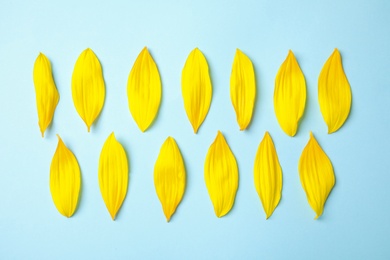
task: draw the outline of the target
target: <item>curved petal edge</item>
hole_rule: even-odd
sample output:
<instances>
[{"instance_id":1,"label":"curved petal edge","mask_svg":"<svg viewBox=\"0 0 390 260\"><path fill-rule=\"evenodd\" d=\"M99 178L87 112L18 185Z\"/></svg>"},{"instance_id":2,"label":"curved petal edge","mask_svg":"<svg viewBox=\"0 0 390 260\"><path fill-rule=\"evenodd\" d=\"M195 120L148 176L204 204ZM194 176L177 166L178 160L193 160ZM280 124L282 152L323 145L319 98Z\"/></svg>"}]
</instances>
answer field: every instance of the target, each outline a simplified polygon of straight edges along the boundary
<instances>
[{"instance_id":1,"label":"curved petal edge","mask_svg":"<svg viewBox=\"0 0 390 260\"><path fill-rule=\"evenodd\" d=\"M144 132L150 127L157 115L161 101L162 91L161 82L159 72L156 64L146 47L145 46L138 56L133 66L129 75L127 87L128 103L131 114L141 131Z\"/></svg>"},{"instance_id":2,"label":"curved petal edge","mask_svg":"<svg viewBox=\"0 0 390 260\"><path fill-rule=\"evenodd\" d=\"M79 165L76 158L72 152L66 147L61 138L57 134L58 138L58 144L50 166L50 189L53 201L58 211L63 215L69 218L73 215L77 207L78 203L81 184L81 175Z\"/></svg>"},{"instance_id":3,"label":"curved petal edge","mask_svg":"<svg viewBox=\"0 0 390 260\"><path fill-rule=\"evenodd\" d=\"M197 47L189 54L182 72L182 94L186 113L195 133L196 133L203 122L208 113L211 102L212 94L212 88L207 61L201 51Z\"/></svg>"},{"instance_id":4,"label":"curved petal edge","mask_svg":"<svg viewBox=\"0 0 390 260\"><path fill-rule=\"evenodd\" d=\"M270 135L267 131L259 145L255 159L254 170L254 181L256 190L261 200L267 219L271 216L278 204L281 198L282 190L282 171L276 151L274 144Z\"/></svg>"},{"instance_id":5,"label":"curved petal edge","mask_svg":"<svg viewBox=\"0 0 390 260\"><path fill-rule=\"evenodd\" d=\"M331 191L335 184L335 177L331 161L322 149L310 131L310 138L300 157L298 169L302 186L306 194L307 198L309 204L316 214L315 220L322 215L325 203Z\"/></svg>"},{"instance_id":6,"label":"curved petal edge","mask_svg":"<svg viewBox=\"0 0 390 260\"><path fill-rule=\"evenodd\" d=\"M33 79L35 88L36 96L36 102L39 122L38 123L42 137L44 137L44 133L45 131L52 121L56 107L59 101L59 94L54 82L51 65L49 59L41 52L36 59L34 64L33 75Z\"/></svg>"},{"instance_id":7,"label":"curved petal edge","mask_svg":"<svg viewBox=\"0 0 390 260\"><path fill-rule=\"evenodd\" d=\"M274 108L277 119L283 131L288 135L292 137L296 134L298 128L298 124L304 112L306 100L306 85L304 76L292 51L290 50L286 59L280 67L275 80L274 101Z\"/></svg>"},{"instance_id":8,"label":"curved petal edge","mask_svg":"<svg viewBox=\"0 0 390 260\"><path fill-rule=\"evenodd\" d=\"M222 133L218 131L217 137L210 147L207 154L204 167L204 176L207 189L214 208L215 213L217 217L221 217L227 214L231 209L233 205L238 187L238 166L234 155L231 150Z\"/></svg>"},{"instance_id":9,"label":"curved petal edge","mask_svg":"<svg viewBox=\"0 0 390 260\"><path fill-rule=\"evenodd\" d=\"M255 75L253 65L251 61L241 50L237 49L233 63L231 75L230 80L230 95L232 104L235 110L237 122L241 130L245 130L251 122L256 96L256 90Z\"/></svg>"},{"instance_id":10,"label":"curved petal edge","mask_svg":"<svg viewBox=\"0 0 390 260\"><path fill-rule=\"evenodd\" d=\"M89 132L92 125L99 115L103 107L105 98L105 85L101 65L95 53L89 48L88 48L81 53L76 62L72 76L72 96L75 108L82 119L85 123Z\"/></svg>"},{"instance_id":11,"label":"curved petal edge","mask_svg":"<svg viewBox=\"0 0 390 260\"><path fill-rule=\"evenodd\" d=\"M168 137L161 147L154 169L154 181L156 192L161 203L167 221L168 223L182 199L185 190L186 180L186 173L183 158L174 138Z\"/></svg>"},{"instance_id":12,"label":"curved petal edge","mask_svg":"<svg viewBox=\"0 0 390 260\"><path fill-rule=\"evenodd\" d=\"M114 133L111 133L104 144L100 155L98 171L98 176L100 189L103 199L112 219L115 220L117 214L126 196L127 192L129 177L128 161L127 158L126 153L123 147L116 139Z\"/></svg>"},{"instance_id":13,"label":"curved petal edge","mask_svg":"<svg viewBox=\"0 0 390 260\"><path fill-rule=\"evenodd\" d=\"M321 112L328 127L328 134L332 133L338 130L345 122L350 112L352 101L352 95L350 85L343 69L340 52L336 48L324 65L321 71L318 81L318 98Z\"/></svg>"}]
</instances>

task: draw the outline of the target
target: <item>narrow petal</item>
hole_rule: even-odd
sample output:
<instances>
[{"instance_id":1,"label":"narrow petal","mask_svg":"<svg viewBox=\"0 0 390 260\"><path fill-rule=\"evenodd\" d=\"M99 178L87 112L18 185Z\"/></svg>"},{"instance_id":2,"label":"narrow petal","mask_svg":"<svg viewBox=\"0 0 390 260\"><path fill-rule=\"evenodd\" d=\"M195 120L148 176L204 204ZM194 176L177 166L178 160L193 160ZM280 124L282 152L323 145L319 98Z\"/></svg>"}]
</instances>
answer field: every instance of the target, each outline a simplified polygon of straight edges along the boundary
<instances>
[{"instance_id":1,"label":"narrow petal","mask_svg":"<svg viewBox=\"0 0 390 260\"><path fill-rule=\"evenodd\" d=\"M158 69L154 61L147 48L145 46L137 58L129 75L127 89L129 109L140 130L143 132L147 130L154 120L158 112L161 100L161 94L162 90L160 77Z\"/></svg>"},{"instance_id":2,"label":"narrow petal","mask_svg":"<svg viewBox=\"0 0 390 260\"><path fill-rule=\"evenodd\" d=\"M328 134L332 133L338 130L344 123L348 117L350 111L352 100L352 95L350 86L342 66L341 56L337 48L336 48L323 67L318 80L318 98L322 115L328 127Z\"/></svg>"},{"instance_id":3,"label":"narrow petal","mask_svg":"<svg viewBox=\"0 0 390 260\"><path fill-rule=\"evenodd\" d=\"M126 153L123 147L116 139L113 132L107 139L102 149L100 156L98 173L100 189L103 199L112 219L114 220L126 196L129 176L128 163Z\"/></svg>"},{"instance_id":4,"label":"narrow petal","mask_svg":"<svg viewBox=\"0 0 390 260\"><path fill-rule=\"evenodd\" d=\"M33 79L35 88L36 96L36 102L39 121L37 121L43 138L45 131L52 121L56 107L59 101L59 94L53 79L51 65L49 59L42 53L40 53L37 58L34 65L33 74Z\"/></svg>"},{"instance_id":5,"label":"narrow petal","mask_svg":"<svg viewBox=\"0 0 390 260\"><path fill-rule=\"evenodd\" d=\"M290 50L286 59L281 66L278 72L275 80L274 103L274 108L277 119L281 127L286 134L293 137L296 133L298 128L298 123L304 112L306 100L306 85L304 76L292 51Z\"/></svg>"},{"instance_id":6,"label":"narrow petal","mask_svg":"<svg viewBox=\"0 0 390 260\"><path fill-rule=\"evenodd\" d=\"M154 181L156 192L163 208L164 213L168 222L182 199L184 193L186 182L186 173L183 159L180 151L175 141L172 137L168 137L162 146L154 168Z\"/></svg>"},{"instance_id":7,"label":"narrow petal","mask_svg":"<svg viewBox=\"0 0 390 260\"><path fill-rule=\"evenodd\" d=\"M236 113L237 122L241 130L245 130L251 122L256 95L256 91L255 76L252 62L244 53L237 49L233 64L230 81L230 93L231 101Z\"/></svg>"},{"instance_id":8,"label":"narrow petal","mask_svg":"<svg viewBox=\"0 0 390 260\"><path fill-rule=\"evenodd\" d=\"M218 130L218 135L213 143L210 147L207 154L204 167L204 174L206 186L211 200L213 204L215 213L217 217L221 217L227 214L231 209L233 205L238 187L238 166L235 157L225 139L222 133Z\"/></svg>"},{"instance_id":9,"label":"narrow petal","mask_svg":"<svg viewBox=\"0 0 390 260\"><path fill-rule=\"evenodd\" d=\"M271 137L268 132L266 132L263 139L260 144L258 148L255 160L254 171L254 179L256 190L261 200L267 219L271 216L278 204L281 198L282 188L282 170L278 158L274 144Z\"/></svg>"},{"instance_id":10,"label":"narrow petal","mask_svg":"<svg viewBox=\"0 0 390 260\"><path fill-rule=\"evenodd\" d=\"M99 60L91 49L89 48L83 51L77 60L74 69L72 77L72 94L73 100L76 110L87 126L89 132L91 126L102 110L105 98L105 86L101 66Z\"/></svg>"},{"instance_id":11,"label":"narrow petal","mask_svg":"<svg viewBox=\"0 0 390 260\"><path fill-rule=\"evenodd\" d=\"M189 120L195 133L196 133L203 122L209 110L212 96L212 88L208 66L206 59L202 53L198 48L195 48L189 55L182 72L182 94L184 102L184 106Z\"/></svg>"},{"instance_id":12,"label":"narrow petal","mask_svg":"<svg viewBox=\"0 0 390 260\"><path fill-rule=\"evenodd\" d=\"M299 173L302 186L305 191L309 204L316 214L316 219L322 215L324 206L329 194L334 186L335 182L335 176L331 162L310 131L310 139L303 151L299 161Z\"/></svg>"},{"instance_id":13,"label":"narrow petal","mask_svg":"<svg viewBox=\"0 0 390 260\"><path fill-rule=\"evenodd\" d=\"M77 207L79 197L81 182L81 177L79 165L75 156L65 145L58 135L58 145L52 160L50 168L50 189L53 201L58 211L63 215L70 218L74 213Z\"/></svg>"}]
</instances>

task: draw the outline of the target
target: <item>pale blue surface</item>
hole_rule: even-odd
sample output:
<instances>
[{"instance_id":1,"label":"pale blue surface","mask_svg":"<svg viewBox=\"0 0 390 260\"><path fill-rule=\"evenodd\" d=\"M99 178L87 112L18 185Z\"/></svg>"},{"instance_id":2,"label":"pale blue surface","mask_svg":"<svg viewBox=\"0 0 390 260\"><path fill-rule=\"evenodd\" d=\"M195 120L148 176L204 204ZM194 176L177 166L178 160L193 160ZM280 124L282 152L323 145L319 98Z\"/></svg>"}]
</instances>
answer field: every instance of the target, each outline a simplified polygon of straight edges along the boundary
<instances>
[{"instance_id":1,"label":"pale blue surface","mask_svg":"<svg viewBox=\"0 0 390 260\"><path fill-rule=\"evenodd\" d=\"M390 1L264 1L132 1L108 4L95 1L4 1L0 2L0 134L0 259L297 259L390 259L390 177L389 140L390 118L389 114L390 80ZM239 188L232 212L220 219L215 217L203 179L203 165L207 150L218 130L223 132L238 161L240 176ZM138 54L144 46L148 47L158 66L163 84L163 99L157 119L150 129L142 135L129 113L126 93L127 77ZM273 111L274 78L289 49L293 50L305 75L308 94L306 111L296 137L291 138L282 133ZM345 125L336 134L328 135L317 101L317 81L320 70L336 46L341 52L345 71L352 87L353 99L352 111ZM107 95L101 116L89 134L73 105L70 84L74 64L79 54L87 47L92 48L99 58L103 67ZM112 130L128 152L130 163L130 182L127 196L115 222L111 220L100 195L97 176L98 159L102 145ZM309 138L311 130L333 163L337 182L327 202L323 216L317 222L301 187L297 169L298 159ZM187 187L184 198L171 222L167 224L154 189L153 168L161 145L168 135L175 138L183 154L187 170ZM209 62L214 92L210 111L198 134L194 135L184 111L180 84L182 68L189 52L199 46ZM56 132L77 157L82 171L82 191L78 210L72 218L66 219L58 213L52 201L49 188L49 166L57 144ZM265 131L269 131L275 143L283 170L283 199L267 222L253 183L253 162L257 147ZM254 62L258 86L258 94L253 121L248 131L239 132L229 95L229 81L232 63L236 47L245 52ZM53 72L60 97L53 124L43 140L39 132L32 75L33 64L39 52L45 53L52 62Z\"/></svg>"}]
</instances>

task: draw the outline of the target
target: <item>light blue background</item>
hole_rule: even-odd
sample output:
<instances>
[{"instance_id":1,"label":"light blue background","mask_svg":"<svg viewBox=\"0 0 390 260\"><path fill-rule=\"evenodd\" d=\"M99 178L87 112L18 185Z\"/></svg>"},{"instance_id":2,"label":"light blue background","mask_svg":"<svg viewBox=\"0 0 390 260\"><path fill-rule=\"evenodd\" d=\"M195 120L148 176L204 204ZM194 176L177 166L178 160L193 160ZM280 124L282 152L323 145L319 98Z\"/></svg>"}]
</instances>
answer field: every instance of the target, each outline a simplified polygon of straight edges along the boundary
<instances>
[{"instance_id":1,"label":"light blue background","mask_svg":"<svg viewBox=\"0 0 390 260\"><path fill-rule=\"evenodd\" d=\"M0 259L241 259L390 259L390 207L389 108L390 86L390 2L385 0L359 1L248 1L124 1L105 3L94 1L2 1L0 8ZM158 117L150 129L142 135L128 111L126 88L128 75L137 56L144 46L148 47L158 66L163 84L163 97ZM235 205L228 215L220 219L215 216L203 179L203 165L206 154L219 129L223 132L238 162L240 178ZM290 138L281 131L273 111L274 78L289 49L293 50L305 75L308 93L306 111L295 138ZM318 106L317 81L320 70L336 46L342 54L344 68L352 88L353 102L351 113L344 126L336 133L329 135ZM78 55L89 46L101 60L106 86L106 101L100 117L89 134L73 105L70 87L72 71ZM115 222L111 220L100 195L97 176L98 159L104 141L113 130L128 152L130 163L130 182L127 196ZM323 216L316 221L301 186L297 170L299 157L309 138L311 130L333 163L336 176L336 184L327 202ZM183 154L187 170L187 188L183 199L171 221L167 224L154 189L153 168L161 145L169 135L175 138ZM194 47L199 47L208 60L214 92L210 111L198 134L194 135L185 113L181 96L181 72L188 54ZM78 209L73 217L68 219L59 214L53 204L49 188L49 168L57 143L57 132L77 157L82 171L82 191ZM269 131L274 141L283 171L283 193L281 203L267 222L253 183L253 164L256 151L265 131ZM239 132L229 95L229 82L232 63L237 47L250 57L255 67L258 93L253 121L248 131ZM53 73L60 97L52 126L42 140L39 131L32 74L33 64L40 51L52 61Z\"/></svg>"}]
</instances>

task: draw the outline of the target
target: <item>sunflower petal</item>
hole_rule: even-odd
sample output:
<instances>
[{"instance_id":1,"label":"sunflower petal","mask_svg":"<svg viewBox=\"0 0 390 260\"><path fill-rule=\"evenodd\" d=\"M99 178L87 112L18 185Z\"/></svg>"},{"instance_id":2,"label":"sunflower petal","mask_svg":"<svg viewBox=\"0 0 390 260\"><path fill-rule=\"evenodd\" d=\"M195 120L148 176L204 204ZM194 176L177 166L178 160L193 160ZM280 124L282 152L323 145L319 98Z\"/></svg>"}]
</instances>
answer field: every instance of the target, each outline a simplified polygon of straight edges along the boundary
<instances>
[{"instance_id":1,"label":"sunflower petal","mask_svg":"<svg viewBox=\"0 0 390 260\"><path fill-rule=\"evenodd\" d=\"M290 50L286 59L281 66L278 72L275 80L274 103L274 108L277 119L281 127L286 134L290 136L294 136L297 133L298 123L304 112L306 100L306 85L304 76L292 51Z\"/></svg>"},{"instance_id":2,"label":"sunflower petal","mask_svg":"<svg viewBox=\"0 0 390 260\"><path fill-rule=\"evenodd\" d=\"M186 181L186 173L183 159L179 149L175 141L172 137L168 137L162 146L154 168L154 181L156 192L163 208L164 213L168 222L182 199L184 193Z\"/></svg>"},{"instance_id":3,"label":"sunflower petal","mask_svg":"<svg viewBox=\"0 0 390 260\"><path fill-rule=\"evenodd\" d=\"M77 207L79 197L81 182L81 177L79 165L75 156L65 145L58 135L58 144L50 166L50 189L53 201L58 211L63 215L70 218L74 213Z\"/></svg>"},{"instance_id":4,"label":"sunflower petal","mask_svg":"<svg viewBox=\"0 0 390 260\"><path fill-rule=\"evenodd\" d=\"M344 123L348 117L350 111L352 100L351 88L343 69L341 58L341 56L337 48L336 48L323 67L318 80L318 98L322 115L328 127L328 134L332 133L338 130Z\"/></svg>"},{"instance_id":5,"label":"sunflower petal","mask_svg":"<svg viewBox=\"0 0 390 260\"><path fill-rule=\"evenodd\" d=\"M221 217L227 214L231 209L233 205L238 187L238 168L236 160L222 133L218 130L218 135L213 143L210 147L207 154L204 167L204 176L207 189L211 200L213 204L215 213L217 217Z\"/></svg>"},{"instance_id":6,"label":"sunflower petal","mask_svg":"<svg viewBox=\"0 0 390 260\"><path fill-rule=\"evenodd\" d=\"M106 206L113 220L114 220L126 196L127 191L129 174L127 157L124 149L120 143L116 139L113 132L107 139L102 149L100 156L98 173L100 190Z\"/></svg>"},{"instance_id":7,"label":"sunflower petal","mask_svg":"<svg viewBox=\"0 0 390 260\"><path fill-rule=\"evenodd\" d=\"M88 48L82 52L78 58L75 65L72 77L72 94L73 100L76 110L87 126L89 132L91 126L102 110L105 98L105 86L101 66L99 60L91 49Z\"/></svg>"},{"instance_id":8,"label":"sunflower petal","mask_svg":"<svg viewBox=\"0 0 390 260\"><path fill-rule=\"evenodd\" d=\"M263 139L260 144L258 148L255 160L254 171L254 179L256 190L261 200L267 219L271 216L278 204L281 198L282 188L282 170L278 158L274 144L271 137L268 132L266 132Z\"/></svg>"},{"instance_id":9,"label":"sunflower petal","mask_svg":"<svg viewBox=\"0 0 390 260\"><path fill-rule=\"evenodd\" d=\"M33 79L35 88L37 109L39 121L38 124L43 138L45 131L52 121L56 107L59 101L59 94L53 79L51 65L49 59L42 53L40 53L37 58L34 65L33 74Z\"/></svg>"},{"instance_id":10,"label":"sunflower petal","mask_svg":"<svg viewBox=\"0 0 390 260\"><path fill-rule=\"evenodd\" d=\"M206 59L202 53L198 48L195 48L189 55L182 72L182 94L184 102L184 106L189 120L195 133L196 133L203 122L209 110L212 96L212 88L208 66Z\"/></svg>"},{"instance_id":11,"label":"sunflower petal","mask_svg":"<svg viewBox=\"0 0 390 260\"><path fill-rule=\"evenodd\" d=\"M162 93L161 82L159 72L155 62L145 46L137 58L129 75L127 89L129 109L140 130L143 132L147 130L154 120L158 112L161 100L161 91Z\"/></svg>"},{"instance_id":12,"label":"sunflower petal","mask_svg":"<svg viewBox=\"0 0 390 260\"><path fill-rule=\"evenodd\" d=\"M335 176L331 162L310 131L310 139L303 151L299 161L299 173L302 186L305 191L309 204L316 214L316 219L322 215L323 211L324 205L335 183Z\"/></svg>"},{"instance_id":13,"label":"sunflower petal","mask_svg":"<svg viewBox=\"0 0 390 260\"><path fill-rule=\"evenodd\" d=\"M245 130L248 126L251 121L255 101L256 93L255 75L252 62L243 52L238 49L237 48L233 64L230 81L230 93L231 101L235 110L236 114L237 121L241 130Z\"/></svg>"}]
</instances>

